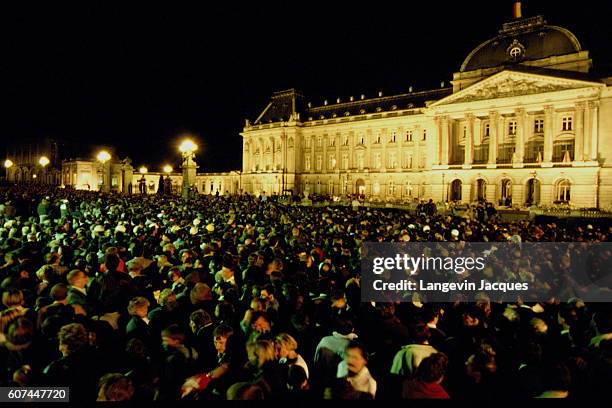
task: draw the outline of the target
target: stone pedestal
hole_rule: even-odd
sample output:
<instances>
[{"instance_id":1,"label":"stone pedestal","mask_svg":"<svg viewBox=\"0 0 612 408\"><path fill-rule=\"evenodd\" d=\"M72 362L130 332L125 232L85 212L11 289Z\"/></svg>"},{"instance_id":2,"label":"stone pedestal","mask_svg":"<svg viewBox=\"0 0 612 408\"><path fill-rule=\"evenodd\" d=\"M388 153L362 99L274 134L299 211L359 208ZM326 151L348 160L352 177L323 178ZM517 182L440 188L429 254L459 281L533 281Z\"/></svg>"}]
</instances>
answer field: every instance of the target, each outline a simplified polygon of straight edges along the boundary
<instances>
[{"instance_id":1,"label":"stone pedestal","mask_svg":"<svg viewBox=\"0 0 612 408\"><path fill-rule=\"evenodd\" d=\"M184 155L182 167L182 196L185 200L189 197L190 187L196 183L197 165L193 158L193 153Z\"/></svg>"}]
</instances>

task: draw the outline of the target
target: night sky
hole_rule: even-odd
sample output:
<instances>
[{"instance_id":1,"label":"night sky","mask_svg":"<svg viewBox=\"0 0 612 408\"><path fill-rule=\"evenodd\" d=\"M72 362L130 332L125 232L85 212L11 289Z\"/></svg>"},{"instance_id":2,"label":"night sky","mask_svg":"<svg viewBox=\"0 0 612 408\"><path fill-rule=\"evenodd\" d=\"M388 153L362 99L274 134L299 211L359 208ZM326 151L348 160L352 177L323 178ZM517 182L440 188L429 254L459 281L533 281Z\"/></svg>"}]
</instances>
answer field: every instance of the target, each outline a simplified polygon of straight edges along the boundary
<instances>
[{"instance_id":1,"label":"night sky","mask_svg":"<svg viewBox=\"0 0 612 408\"><path fill-rule=\"evenodd\" d=\"M240 2L183 6L170 2L158 5L103 4L96 5L22 4L19 9L0 6L0 97L4 100L0 122L0 136L4 142L28 138L53 137L62 142L62 156L91 156L98 145L113 146L120 157L129 156L136 167L144 164L157 171L165 161L178 165L177 136L186 130L196 135L202 148L197 157L201 171L223 171L241 168L241 132L245 118L255 119L266 105L272 92L293 87L300 89L308 100L320 105L324 99L357 95L374 96L380 89L386 94L438 87L443 80L447 84L468 53L480 43L496 34L502 23L510 19L513 0L464 1L340 2L326 2L256 3L246 7ZM606 21L612 13L610 2L585 0L572 2L525 0L523 4L523 15L543 14L549 23L573 30L585 49L589 49L597 71L612 72L612 30Z\"/></svg>"}]
</instances>

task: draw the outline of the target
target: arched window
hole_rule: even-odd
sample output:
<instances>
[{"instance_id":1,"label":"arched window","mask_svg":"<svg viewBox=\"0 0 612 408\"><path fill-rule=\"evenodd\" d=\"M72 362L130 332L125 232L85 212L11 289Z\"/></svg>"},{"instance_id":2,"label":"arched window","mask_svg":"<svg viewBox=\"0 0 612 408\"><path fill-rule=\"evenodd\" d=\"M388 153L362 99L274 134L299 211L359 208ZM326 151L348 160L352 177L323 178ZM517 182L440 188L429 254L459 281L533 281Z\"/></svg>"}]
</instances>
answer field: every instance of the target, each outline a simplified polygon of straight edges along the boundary
<instances>
[{"instance_id":1,"label":"arched window","mask_svg":"<svg viewBox=\"0 0 612 408\"><path fill-rule=\"evenodd\" d=\"M555 186L555 201L558 202L568 203L571 198L571 184L569 180L564 179L557 182Z\"/></svg>"},{"instance_id":2,"label":"arched window","mask_svg":"<svg viewBox=\"0 0 612 408\"><path fill-rule=\"evenodd\" d=\"M449 197L450 201L460 201L462 198L462 184L461 180L457 179L456 179L451 182L450 187L450 192Z\"/></svg>"},{"instance_id":3,"label":"arched window","mask_svg":"<svg viewBox=\"0 0 612 408\"><path fill-rule=\"evenodd\" d=\"M501 183L501 193L500 198L502 206L503 205L509 205L511 204L512 196L512 181L509 179L504 179Z\"/></svg>"}]
</instances>

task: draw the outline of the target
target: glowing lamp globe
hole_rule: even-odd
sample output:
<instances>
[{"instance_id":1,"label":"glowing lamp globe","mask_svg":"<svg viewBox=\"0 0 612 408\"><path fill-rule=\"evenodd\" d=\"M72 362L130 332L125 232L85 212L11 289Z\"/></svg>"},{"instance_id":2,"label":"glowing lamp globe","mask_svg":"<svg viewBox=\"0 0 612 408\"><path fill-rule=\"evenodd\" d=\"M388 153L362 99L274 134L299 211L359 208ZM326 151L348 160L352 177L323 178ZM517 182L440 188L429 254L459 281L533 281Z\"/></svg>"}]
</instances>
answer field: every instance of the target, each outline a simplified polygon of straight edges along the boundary
<instances>
[{"instance_id":1,"label":"glowing lamp globe","mask_svg":"<svg viewBox=\"0 0 612 408\"><path fill-rule=\"evenodd\" d=\"M198 147L191 139L187 139L183 141L179 147L179 151L183 153L191 153L195 152L198 148Z\"/></svg>"},{"instance_id":2,"label":"glowing lamp globe","mask_svg":"<svg viewBox=\"0 0 612 408\"><path fill-rule=\"evenodd\" d=\"M41 156L39 160L39 164L44 167L47 166L50 162L50 160L45 156Z\"/></svg>"},{"instance_id":3,"label":"glowing lamp globe","mask_svg":"<svg viewBox=\"0 0 612 408\"><path fill-rule=\"evenodd\" d=\"M104 150L102 151L100 151L97 156L97 160L103 163L104 163L110 160L111 158L111 154Z\"/></svg>"}]
</instances>

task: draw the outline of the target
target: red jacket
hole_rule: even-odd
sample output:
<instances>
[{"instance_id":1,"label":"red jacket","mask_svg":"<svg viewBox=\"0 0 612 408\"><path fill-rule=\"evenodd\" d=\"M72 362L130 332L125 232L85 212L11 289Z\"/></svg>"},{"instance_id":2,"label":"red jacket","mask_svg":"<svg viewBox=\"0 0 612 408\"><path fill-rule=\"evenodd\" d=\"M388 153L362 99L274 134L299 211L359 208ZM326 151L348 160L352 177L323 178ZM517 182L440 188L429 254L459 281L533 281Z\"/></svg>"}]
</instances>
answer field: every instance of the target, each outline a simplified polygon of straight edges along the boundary
<instances>
[{"instance_id":1,"label":"red jacket","mask_svg":"<svg viewBox=\"0 0 612 408\"><path fill-rule=\"evenodd\" d=\"M449 399L450 397L441 385L437 383L427 383L416 380L409 380L404 382L402 389L402 398L407 399Z\"/></svg>"}]
</instances>

